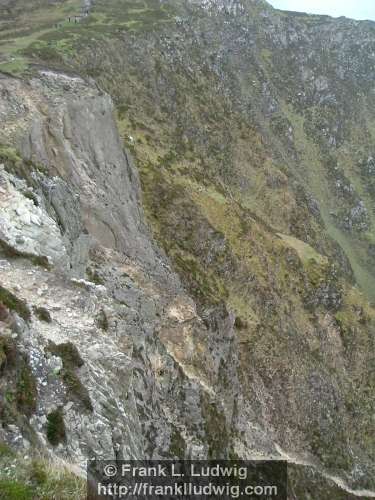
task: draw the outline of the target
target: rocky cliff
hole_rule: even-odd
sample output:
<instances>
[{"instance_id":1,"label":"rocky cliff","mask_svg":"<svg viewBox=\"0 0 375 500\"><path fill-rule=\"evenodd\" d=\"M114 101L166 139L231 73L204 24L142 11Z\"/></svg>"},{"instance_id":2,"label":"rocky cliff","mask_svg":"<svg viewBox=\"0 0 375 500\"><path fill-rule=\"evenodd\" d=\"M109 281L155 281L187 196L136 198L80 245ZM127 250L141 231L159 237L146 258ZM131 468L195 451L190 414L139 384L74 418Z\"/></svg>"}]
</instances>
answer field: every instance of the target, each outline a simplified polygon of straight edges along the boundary
<instances>
[{"instance_id":1,"label":"rocky cliff","mask_svg":"<svg viewBox=\"0 0 375 500\"><path fill-rule=\"evenodd\" d=\"M0 129L0 318L2 329L0 340L0 439L14 450L31 456L35 450L83 468L87 457L286 458L290 463L290 498L343 498L375 496L373 422L375 295L373 286L374 230L373 208L374 120L374 23L278 12L261 0L161 2L97 1L89 5L90 15L71 25L64 2L34 2L27 30L19 1L7 9L1 28ZM18 30L12 45L8 39L16 21Z\"/></svg>"}]
</instances>

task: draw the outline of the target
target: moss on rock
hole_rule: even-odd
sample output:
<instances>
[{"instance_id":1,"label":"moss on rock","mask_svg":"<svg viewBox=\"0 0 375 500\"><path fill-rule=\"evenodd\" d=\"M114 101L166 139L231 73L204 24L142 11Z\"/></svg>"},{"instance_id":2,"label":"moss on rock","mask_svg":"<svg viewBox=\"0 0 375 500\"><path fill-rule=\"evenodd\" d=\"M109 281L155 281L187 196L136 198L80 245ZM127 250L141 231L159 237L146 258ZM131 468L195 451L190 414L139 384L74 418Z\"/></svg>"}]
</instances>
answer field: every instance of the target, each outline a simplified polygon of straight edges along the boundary
<instances>
[{"instance_id":1,"label":"moss on rock","mask_svg":"<svg viewBox=\"0 0 375 500\"><path fill-rule=\"evenodd\" d=\"M24 300L20 299L7 289L0 285L0 301L9 309L19 314L25 321L29 321L31 318L31 313L29 308Z\"/></svg>"},{"instance_id":2,"label":"moss on rock","mask_svg":"<svg viewBox=\"0 0 375 500\"><path fill-rule=\"evenodd\" d=\"M65 426L62 409L58 408L47 415L47 426L46 433L48 441L50 442L52 446L57 446L61 443L65 442L66 438L66 431Z\"/></svg>"},{"instance_id":3,"label":"moss on rock","mask_svg":"<svg viewBox=\"0 0 375 500\"><path fill-rule=\"evenodd\" d=\"M22 413L27 416L31 416L35 412L37 404L37 385L36 380L29 365L25 359L22 360L18 369L16 388L16 401L18 410Z\"/></svg>"},{"instance_id":4,"label":"moss on rock","mask_svg":"<svg viewBox=\"0 0 375 500\"><path fill-rule=\"evenodd\" d=\"M76 372L78 368L82 367L84 363L76 346L70 342L57 345L51 341L46 349L46 350L56 356L60 357L63 363L63 367L61 374L63 380L72 399L82 406L85 410L92 411L93 409L91 399L88 391L79 378Z\"/></svg>"}]
</instances>

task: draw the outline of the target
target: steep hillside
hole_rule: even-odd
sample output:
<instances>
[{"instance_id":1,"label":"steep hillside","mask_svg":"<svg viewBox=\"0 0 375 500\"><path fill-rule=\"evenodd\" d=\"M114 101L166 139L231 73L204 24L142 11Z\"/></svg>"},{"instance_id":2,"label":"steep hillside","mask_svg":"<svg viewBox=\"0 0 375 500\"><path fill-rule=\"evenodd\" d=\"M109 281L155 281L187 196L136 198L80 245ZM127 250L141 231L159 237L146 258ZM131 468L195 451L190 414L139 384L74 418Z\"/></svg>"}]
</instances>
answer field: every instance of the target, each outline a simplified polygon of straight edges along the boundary
<instances>
[{"instance_id":1,"label":"steep hillside","mask_svg":"<svg viewBox=\"0 0 375 500\"><path fill-rule=\"evenodd\" d=\"M0 385L3 408L1 438L14 447L16 433L36 447L80 464L88 456L113 456L148 457L280 457L296 464L291 470L291 498L308 498L312 487L322 488L319 498L375 497L374 465L375 199L375 23L280 12L261 0L122 0L19 2L2 4L0 31L0 115L3 126L0 131L1 195L0 236L3 252L0 299L16 323L23 316L15 348L10 334L0 338L2 378L15 383L11 398ZM57 444L48 439L48 418L58 410L65 429ZM19 402L16 374L26 374L33 398ZM33 215L45 222L34 228ZM17 430L8 427L16 414ZM97 444L98 427L105 437ZM61 375L51 381L51 370ZM15 212L15 203L25 208Z\"/></svg>"}]
</instances>

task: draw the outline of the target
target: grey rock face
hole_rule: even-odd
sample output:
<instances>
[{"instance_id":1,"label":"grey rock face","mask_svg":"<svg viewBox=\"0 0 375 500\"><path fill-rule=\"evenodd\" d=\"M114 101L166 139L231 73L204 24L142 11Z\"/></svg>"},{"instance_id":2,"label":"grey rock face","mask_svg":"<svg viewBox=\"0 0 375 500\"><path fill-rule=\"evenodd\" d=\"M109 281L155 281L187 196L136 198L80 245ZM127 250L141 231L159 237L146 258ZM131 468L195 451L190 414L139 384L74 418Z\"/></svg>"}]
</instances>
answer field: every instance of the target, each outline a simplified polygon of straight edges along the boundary
<instances>
[{"instance_id":1,"label":"grey rock face","mask_svg":"<svg viewBox=\"0 0 375 500\"><path fill-rule=\"evenodd\" d=\"M43 166L43 171L32 172L32 188L9 172L9 164L1 170L1 238L16 251L17 256L4 255L1 280L3 288L13 291L32 311L31 319L17 335L17 346L25 355L35 380L37 396L27 428L18 425L16 430L6 423L0 434L1 439L12 443L15 432L27 437L58 456L84 466L87 457L124 457L139 458L208 456L211 438L218 432L213 423L215 413L224 414L222 426L229 427L235 412L233 387L237 386L235 346L233 335L234 318L224 308L211 311L204 323L163 255L152 242L143 221L138 177L130 156L121 146L113 116L113 106L110 98L82 80L64 75L44 72L29 85L3 78L0 83L5 98L0 101L0 110L5 123L1 133L1 141L18 147L24 160ZM66 429L66 442L53 447L46 437L48 413L61 409ZM49 269L42 268L30 258L34 256L48 256L51 265ZM218 453L228 455L229 437L221 441ZM93 283L85 271L94 268L101 283ZM27 187L38 201L38 205L21 193Z\"/></svg>"},{"instance_id":2,"label":"grey rock face","mask_svg":"<svg viewBox=\"0 0 375 500\"><path fill-rule=\"evenodd\" d=\"M29 87L15 80L0 78L0 87L5 97L0 103L0 114L8 126L1 133L1 141L17 145L24 158L47 167L50 179L40 179L39 183L48 207L55 213L71 251L75 252L78 268L82 253L87 252L87 243L83 234L88 233L101 245L135 256L152 267L154 253L143 224L139 206L139 182L137 172L129 155L121 146L113 115L113 106L109 97L101 92L94 86L89 86L80 78L44 71L38 79L32 80ZM47 117L43 112L46 106L53 111Z\"/></svg>"},{"instance_id":3,"label":"grey rock face","mask_svg":"<svg viewBox=\"0 0 375 500\"><path fill-rule=\"evenodd\" d=\"M63 243L62 237L56 222L51 218L38 206L31 200L25 196L16 188L17 182L22 189L22 183L11 175L5 172L3 166L0 172L0 237L1 241L17 253L29 255L35 257L44 257L60 268L66 268L68 261L66 249Z\"/></svg>"},{"instance_id":4,"label":"grey rock face","mask_svg":"<svg viewBox=\"0 0 375 500\"><path fill-rule=\"evenodd\" d=\"M153 256L142 220L139 205L139 183L137 173L130 157L123 149L120 143L114 120L112 103L109 97L101 93L94 87L88 89L82 80L49 73L43 73L41 79L32 82L32 86L42 91L50 106L56 106L56 112L46 120L34 119L32 124L28 141L24 142L21 148L25 156L35 161L52 167L55 172L68 183L79 199L83 224L87 231L100 244L139 258L148 263L152 262ZM58 206L57 210L64 210L62 204L57 201L58 195L55 190L54 199ZM77 236L77 231L71 230L73 238Z\"/></svg>"},{"instance_id":5,"label":"grey rock face","mask_svg":"<svg viewBox=\"0 0 375 500\"><path fill-rule=\"evenodd\" d=\"M211 9L214 11L227 12L231 14L239 14L244 12L244 6L242 0L190 0L190 3L201 6L202 8L210 10Z\"/></svg>"}]
</instances>

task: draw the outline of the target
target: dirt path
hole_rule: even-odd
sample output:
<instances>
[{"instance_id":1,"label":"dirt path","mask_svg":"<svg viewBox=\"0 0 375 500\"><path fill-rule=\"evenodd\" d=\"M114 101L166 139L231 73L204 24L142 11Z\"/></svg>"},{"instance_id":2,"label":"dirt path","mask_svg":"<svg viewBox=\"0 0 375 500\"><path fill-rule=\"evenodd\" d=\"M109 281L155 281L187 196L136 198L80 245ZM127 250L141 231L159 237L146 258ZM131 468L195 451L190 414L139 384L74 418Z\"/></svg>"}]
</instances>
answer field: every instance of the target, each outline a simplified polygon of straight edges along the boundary
<instances>
[{"instance_id":1,"label":"dirt path","mask_svg":"<svg viewBox=\"0 0 375 500\"><path fill-rule=\"evenodd\" d=\"M367 490L355 490L351 489L349 485L340 477L331 475L325 471L308 461L301 458L296 455L292 455L286 452L276 445L276 449L281 456L281 458L292 464L301 466L310 467L317 470L321 475L323 477L333 482L340 488L346 492L354 496L361 498L375 498L375 491Z\"/></svg>"}]
</instances>

